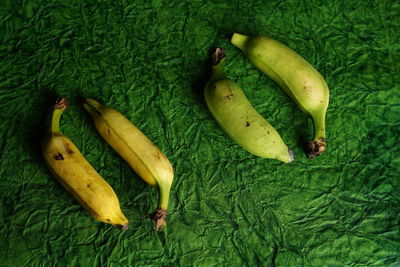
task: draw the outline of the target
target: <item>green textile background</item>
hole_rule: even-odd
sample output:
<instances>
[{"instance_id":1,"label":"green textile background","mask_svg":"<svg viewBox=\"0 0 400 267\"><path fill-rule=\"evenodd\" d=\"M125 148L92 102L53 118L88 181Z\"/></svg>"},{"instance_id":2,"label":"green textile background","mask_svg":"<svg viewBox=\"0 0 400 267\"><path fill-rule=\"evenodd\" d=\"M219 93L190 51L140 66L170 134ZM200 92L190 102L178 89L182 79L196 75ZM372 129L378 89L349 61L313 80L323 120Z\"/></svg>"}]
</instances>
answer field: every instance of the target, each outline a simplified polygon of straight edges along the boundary
<instances>
[{"instance_id":1,"label":"green textile background","mask_svg":"<svg viewBox=\"0 0 400 267\"><path fill-rule=\"evenodd\" d=\"M0 184L1 199L0 220L0 266L396 266L400 265L400 84L400 2L393 0L357 1L335 0L246 1L166 0L112 1L2 0L0 6ZM273 81L256 69L228 40L233 32L268 35L291 47L320 71L329 85L331 95L327 118L328 149L323 156L309 161L303 150L304 144L312 135L312 123ZM40 142L55 96L68 97L71 105L62 118L61 128L94 167L113 187L130 222L130 229L124 232L92 219L57 182L45 166L40 151ZM296 154L296 161L286 165L277 161L258 158L244 151L223 133L205 106L203 90L209 74L209 53L214 46L224 46L227 55L226 74L241 86L257 110L273 125ZM113 150L98 135L90 118L81 105L82 97L91 97L117 109L142 130L170 159L175 171L166 230L157 234L149 215L157 206L157 190L145 184Z\"/></svg>"}]
</instances>

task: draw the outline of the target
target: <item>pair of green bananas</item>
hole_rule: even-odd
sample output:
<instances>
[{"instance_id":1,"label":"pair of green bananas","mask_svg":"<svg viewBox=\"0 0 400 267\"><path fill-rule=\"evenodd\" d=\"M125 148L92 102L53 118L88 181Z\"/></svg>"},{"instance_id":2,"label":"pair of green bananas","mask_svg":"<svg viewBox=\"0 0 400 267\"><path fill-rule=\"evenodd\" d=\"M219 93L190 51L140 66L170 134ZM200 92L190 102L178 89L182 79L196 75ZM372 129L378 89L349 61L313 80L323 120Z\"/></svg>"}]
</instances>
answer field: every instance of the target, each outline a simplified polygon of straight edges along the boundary
<instances>
[{"instance_id":1,"label":"pair of green bananas","mask_svg":"<svg viewBox=\"0 0 400 267\"><path fill-rule=\"evenodd\" d=\"M313 68L309 63L291 49L276 40L260 35L252 37L240 34L234 33L231 39L231 43L240 49L254 65L280 85L284 90L297 104L302 110L312 116L315 130L313 139L308 143L306 148L309 158L318 156L325 151L326 143L325 117L329 101L329 90L325 81L318 71ZM208 107L214 117L228 135L246 150L260 157L277 159L286 163L293 162L294 154L285 144L278 133L253 107L240 87L224 75L223 64L225 56L222 48L217 48L212 55L212 75L205 89L205 99Z\"/></svg>"},{"instance_id":2,"label":"pair of green bananas","mask_svg":"<svg viewBox=\"0 0 400 267\"><path fill-rule=\"evenodd\" d=\"M50 126L42 143L42 150L45 160L51 171L62 185L96 220L118 226L121 230L126 230L128 226L128 221L121 210L119 201L113 189L96 171L84 157L70 139L61 133L59 125L62 113L68 106L67 99L63 98L57 101L53 109ZM146 136L117 110L105 106L92 99L87 99L84 106L94 120L95 125L99 133L103 138L137 173L147 183L159 189L159 203L153 218L156 223L156 229L160 230L165 224L165 219L168 206L170 189L173 179L173 169L168 159Z\"/></svg>"}]
</instances>

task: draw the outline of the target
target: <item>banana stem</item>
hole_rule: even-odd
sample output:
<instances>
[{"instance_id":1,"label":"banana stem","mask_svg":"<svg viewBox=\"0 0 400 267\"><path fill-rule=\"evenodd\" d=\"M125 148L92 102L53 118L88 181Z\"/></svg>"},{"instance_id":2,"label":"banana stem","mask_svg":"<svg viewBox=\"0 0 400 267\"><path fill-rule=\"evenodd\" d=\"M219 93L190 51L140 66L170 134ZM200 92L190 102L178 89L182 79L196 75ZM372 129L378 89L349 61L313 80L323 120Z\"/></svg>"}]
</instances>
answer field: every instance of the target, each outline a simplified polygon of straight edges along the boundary
<instances>
[{"instance_id":1,"label":"banana stem","mask_svg":"<svg viewBox=\"0 0 400 267\"><path fill-rule=\"evenodd\" d=\"M212 54L211 58L212 60L212 75L211 80L215 81L216 80L226 79L225 73L223 67L223 63L226 57L224 53L224 52L223 48L216 48Z\"/></svg>"},{"instance_id":2,"label":"banana stem","mask_svg":"<svg viewBox=\"0 0 400 267\"><path fill-rule=\"evenodd\" d=\"M212 80L214 81L224 79L226 78L223 68L222 64L218 64L220 65L213 65L212 72Z\"/></svg>"},{"instance_id":3,"label":"banana stem","mask_svg":"<svg viewBox=\"0 0 400 267\"><path fill-rule=\"evenodd\" d=\"M314 120L314 126L315 132L313 141L321 141L321 139L325 140L326 139L325 126L325 115L323 116L314 117L313 122ZM323 142L325 142L324 140Z\"/></svg>"},{"instance_id":4,"label":"banana stem","mask_svg":"<svg viewBox=\"0 0 400 267\"><path fill-rule=\"evenodd\" d=\"M166 210L167 210L169 201L170 188L170 184L169 186L159 186L159 201L158 208L160 208Z\"/></svg>"},{"instance_id":5,"label":"banana stem","mask_svg":"<svg viewBox=\"0 0 400 267\"><path fill-rule=\"evenodd\" d=\"M170 190L170 185L166 186L160 186L159 184L159 202L158 207L154 214L153 215L153 220L155 221L156 225L155 227L157 231L161 230L166 224L165 220L167 212Z\"/></svg>"},{"instance_id":6,"label":"banana stem","mask_svg":"<svg viewBox=\"0 0 400 267\"><path fill-rule=\"evenodd\" d=\"M57 99L56 104L54 105L52 114L51 123L49 128L49 132L52 133L60 133L60 125L59 127L61 116L64 111L68 106L68 102L66 98L59 98L61 99Z\"/></svg>"},{"instance_id":7,"label":"banana stem","mask_svg":"<svg viewBox=\"0 0 400 267\"><path fill-rule=\"evenodd\" d=\"M326 142L325 121L325 114L314 116L313 115L313 119L315 132L313 140L308 143L306 148L307 152L309 158L313 158L320 155L321 154L325 151L326 147Z\"/></svg>"}]
</instances>

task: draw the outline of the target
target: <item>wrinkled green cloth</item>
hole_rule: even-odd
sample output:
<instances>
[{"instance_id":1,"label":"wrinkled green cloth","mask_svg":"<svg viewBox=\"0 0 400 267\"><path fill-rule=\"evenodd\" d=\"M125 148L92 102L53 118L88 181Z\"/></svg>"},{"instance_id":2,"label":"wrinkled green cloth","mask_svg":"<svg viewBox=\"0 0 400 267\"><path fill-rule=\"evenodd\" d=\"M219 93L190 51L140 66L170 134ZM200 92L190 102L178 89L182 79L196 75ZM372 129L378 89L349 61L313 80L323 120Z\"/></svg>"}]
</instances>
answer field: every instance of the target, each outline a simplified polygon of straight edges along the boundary
<instances>
[{"instance_id":1,"label":"wrinkled green cloth","mask_svg":"<svg viewBox=\"0 0 400 267\"><path fill-rule=\"evenodd\" d=\"M400 265L400 84L400 2L395 0L333 1L302 0L214 1L197 0L111 1L2 0L0 6L0 177L1 205L0 214L0 266L396 266ZM312 123L273 81L256 69L228 40L233 32L268 35L292 48L319 70L329 84L331 96L327 117L328 148L321 157L308 161L303 149L305 142L312 137ZM40 143L53 101L58 95L69 98L71 106L62 117L61 128L99 173L107 180L117 193L124 213L130 221L130 229L124 232L91 218L58 183L45 166L40 150ZM223 133L206 108L202 91L209 75L209 53L214 46L224 47L227 55L226 74L241 86L254 106L278 131L287 145L295 151L296 159L291 165L256 157L243 150ZM170 159L175 171L166 230L158 234L149 216L157 207L158 191L145 184L96 132L92 120L82 107L83 97L91 97L119 110L148 136Z\"/></svg>"}]
</instances>

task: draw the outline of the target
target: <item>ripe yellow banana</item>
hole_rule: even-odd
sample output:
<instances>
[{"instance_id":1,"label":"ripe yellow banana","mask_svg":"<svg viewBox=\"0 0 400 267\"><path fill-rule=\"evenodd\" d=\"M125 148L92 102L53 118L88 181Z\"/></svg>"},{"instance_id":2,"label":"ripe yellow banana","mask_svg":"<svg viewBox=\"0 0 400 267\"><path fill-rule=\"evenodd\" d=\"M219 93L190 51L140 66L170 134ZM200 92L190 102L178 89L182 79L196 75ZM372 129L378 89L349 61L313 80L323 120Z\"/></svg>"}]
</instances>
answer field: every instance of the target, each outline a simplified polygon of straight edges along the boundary
<instances>
[{"instance_id":1,"label":"ripe yellow banana","mask_svg":"<svg viewBox=\"0 0 400 267\"><path fill-rule=\"evenodd\" d=\"M292 152L283 142L279 134L253 107L240 87L231 80L226 78L223 68L223 63L225 56L222 48L217 48L212 56L212 76L205 88L205 99L208 107L211 113L226 133L236 142L251 153L260 157L277 159L286 163L293 161L294 156Z\"/></svg>"},{"instance_id":2,"label":"ripe yellow banana","mask_svg":"<svg viewBox=\"0 0 400 267\"><path fill-rule=\"evenodd\" d=\"M170 188L173 181L173 169L168 159L144 134L119 112L113 108L107 107L92 99L86 99L85 108L91 115L98 131L105 141L131 166L142 179L150 185L159 189L159 202L157 210L155 211L153 219L156 223L156 230L160 230L165 224L165 220L169 200Z\"/></svg>"},{"instance_id":3,"label":"ripe yellow banana","mask_svg":"<svg viewBox=\"0 0 400 267\"><path fill-rule=\"evenodd\" d=\"M121 211L119 202L117 197L111 186L103 179L83 156L74 144L65 136L60 131L59 124L63 111L67 108L68 104L67 99L63 98L58 100L53 110L51 123L48 131L42 143L42 150L45 160L51 171L62 185L96 220L118 226L122 230L128 229L128 221Z\"/></svg>"},{"instance_id":4,"label":"ripe yellow banana","mask_svg":"<svg viewBox=\"0 0 400 267\"><path fill-rule=\"evenodd\" d=\"M307 148L309 159L318 156L325 151L326 147L325 117L329 102L329 89L324 79L319 72L312 67L309 63L291 49L279 42L270 38L261 35L250 37L240 34L234 33L230 42L240 49L248 57L251 62L281 86L284 90L297 104L301 109L312 116L315 130L313 140L308 143Z\"/></svg>"}]
</instances>

